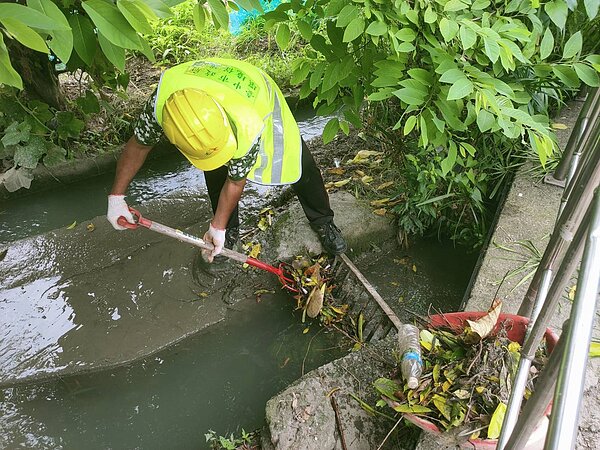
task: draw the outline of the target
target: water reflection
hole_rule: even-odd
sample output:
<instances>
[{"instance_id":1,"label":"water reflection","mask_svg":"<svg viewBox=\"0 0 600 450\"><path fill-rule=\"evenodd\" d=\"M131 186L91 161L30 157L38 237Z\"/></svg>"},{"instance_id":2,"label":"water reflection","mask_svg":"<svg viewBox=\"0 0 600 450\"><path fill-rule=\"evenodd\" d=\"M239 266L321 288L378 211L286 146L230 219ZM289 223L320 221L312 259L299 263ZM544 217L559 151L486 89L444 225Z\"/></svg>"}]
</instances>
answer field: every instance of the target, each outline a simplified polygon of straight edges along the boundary
<instances>
[{"instance_id":1,"label":"water reflection","mask_svg":"<svg viewBox=\"0 0 600 450\"><path fill-rule=\"evenodd\" d=\"M60 283L60 277L54 276L35 280L27 284L8 289L2 290L2 299L0 303L0 313L3 325L0 331L0 372L5 374L18 372L24 376L30 375L41 369L47 369L58 370L63 367L57 361L63 349L59 342L60 338L73 329L77 328L74 311L65 292L70 283Z\"/></svg>"}]
</instances>

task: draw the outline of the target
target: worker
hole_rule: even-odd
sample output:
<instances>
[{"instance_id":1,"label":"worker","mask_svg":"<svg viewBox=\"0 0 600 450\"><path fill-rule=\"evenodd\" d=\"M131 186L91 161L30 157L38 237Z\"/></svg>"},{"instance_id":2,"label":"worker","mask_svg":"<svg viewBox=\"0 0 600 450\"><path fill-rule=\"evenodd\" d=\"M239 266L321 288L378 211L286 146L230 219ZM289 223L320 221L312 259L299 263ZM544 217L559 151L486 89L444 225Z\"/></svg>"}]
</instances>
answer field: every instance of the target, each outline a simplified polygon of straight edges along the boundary
<instances>
[{"instance_id":1,"label":"worker","mask_svg":"<svg viewBox=\"0 0 600 450\"><path fill-rule=\"evenodd\" d=\"M208 58L174 66L163 73L157 88L148 100L134 127L134 133L125 145L117 164L115 179L108 200L107 218L116 230L127 229L116 222L122 215L129 223L134 221L124 197L129 184L143 164L151 148L158 143L163 133L194 166L203 171L213 212L213 216L203 239L214 246L212 251L203 251L204 258L210 263L225 247L231 249L239 238L238 203L247 180L264 185L292 185L312 229L316 232L325 251L331 254L339 254L346 251L347 245L340 231L333 221L334 216L320 171L300 134L299 128L278 86L264 71L244 61L218 58Z\"/></svg>"}]
</instances>

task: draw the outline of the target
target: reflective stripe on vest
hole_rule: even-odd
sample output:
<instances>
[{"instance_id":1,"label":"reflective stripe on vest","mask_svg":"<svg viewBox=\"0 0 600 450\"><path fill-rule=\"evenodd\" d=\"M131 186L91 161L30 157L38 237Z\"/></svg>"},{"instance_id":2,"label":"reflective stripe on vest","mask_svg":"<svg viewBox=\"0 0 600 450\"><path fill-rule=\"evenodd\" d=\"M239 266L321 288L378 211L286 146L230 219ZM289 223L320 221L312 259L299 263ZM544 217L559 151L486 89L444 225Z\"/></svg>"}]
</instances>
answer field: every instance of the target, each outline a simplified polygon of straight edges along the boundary
<instances>
[{"instance_id":1,"label":"reflective stripe on vest","mask_svg":"<svg viewBox=\"0 0 600 450\"><path fill-rule=\"evenodd\" d=\"M161 123L162 109L169 96L177 90L185 88L195 88L204 90L216 99L231 118L237 129L238 148L233 159L238 159L247 154L260 136L260 145L256 163L248 175L248 179L260 184L274 185L295 183L301 176L301 140L298 126L280 90L269 76L259 69L242 61L214 58L209 58L205 60L186 63L176 66L164 72L159 85L155 107L156 120ZM216 77L228 70L235 75L242 74L249 78L256 89L251 92L233 84L232 80L223 81ZM203 67L215 67L214 71L203 70ZM216 73L211 79L211 72Z\"/></svg>"}]
</instances>

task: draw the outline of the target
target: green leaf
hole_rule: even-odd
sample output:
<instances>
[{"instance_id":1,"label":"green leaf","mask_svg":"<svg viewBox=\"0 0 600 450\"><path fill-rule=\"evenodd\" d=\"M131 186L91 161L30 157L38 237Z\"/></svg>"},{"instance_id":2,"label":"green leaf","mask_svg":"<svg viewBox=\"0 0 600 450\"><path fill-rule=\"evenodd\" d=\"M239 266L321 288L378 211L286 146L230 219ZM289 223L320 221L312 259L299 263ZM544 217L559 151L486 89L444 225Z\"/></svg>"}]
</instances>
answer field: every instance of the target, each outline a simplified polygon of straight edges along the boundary
<instances>
[{"instance_id":1,"label":"green leaf","mask_svg":"<svg viewBox=\"0 0 600 450\"><path fill-rule=\"evenodd\" d=\"M481 132L485 132L491 129L495 123L495 119L494 115L487 111L488 110L481 109L477 116L477 124Z\"/></svg>"},{"instance_id":2,"label":"green leaf","mask_svg":"<svg viewBox=\"0 0 600 450\"><path fill-rule=\"evenodd\" d=\"M57 131L60 138L65 139L70 138L74 138L78 137L81 131L84 127L84 123L80 120L76 118L72 112L68 111L59 111L56 115L57 120L58 124Z\"/></svg>"},{"instance_id":3,"label":"green leaf","mask_svg":"<svg viewBox=\"0 0 600 450\"><path fill-rule=\"evenodd\" d=\"M100 112L100 105L97 97L92 91L88 89L83 96L76 99L77 104L85 114L89 114L96 113Z\"/></svg>"},{"instance_id":4,"label":"green leaf","mask_svg":"<svg viewBox=\"0 0 600 450\"><path fill-rule=\"evenodd\" d=\"M17 145L21 142L27 142L30 137L31 126L24 122L18 123L20 122L13 121L4 131L4 135L1 139L2 144L5 146Z\"/></svg>"},{"instance_id":5,"label":"green leaf","mask_svg":"<svg viewBox=\"0 0 600 450\"><path fill-rule=\"evenodd\" d=\"M304 62L298 66L295 70L293 70L292 76L290 81L292 85L297 85L304 81L307 77L310 71L310 64Z\"/></svg>"},{"instance_id":6,"label":"green leaf","mask_svg":"<svg viewBox=\"0 0 600 450\"><path fill-rule=\"evenodd\" d=\"M540 47L540 56L541 60L545 60L549 56L550 56L554 48L554 38L550 28L547 28L542 39Z\"/></svg>"},{"instance_id":7,"label":"green leaf","mask_svg":"<svg viewBox=\"0 0 600 450\"><path fill-rule=\"evenodd\" d=\"M599 72L600 72L600 55L590 55L585 58L585 61L590 62L595 69Z\"/></svg>"},{"instance_id":8,"label":"green leaf","mask_svg":"<svg viewBox=\"0 0 600 450\"><path fill-rule=\"evenodd\" d=\"M435 406L449 422L451 419L451 413L452 409L451 408L447 403L447 399L437 394L432 397L433 402Z\"/></svg>"},{"instance_id":9,"label":"green leaf","mask_svg":"<svg viewBox=\"0 0 600 450\"><path fill-rule=\"evenodd\" d=\"M587 14L590 21L594 19L598 13L600 6L600 2L597 0L584 0L584 3Z\"/></svg>"},{"instance_id":10,"label":"green leaf","mask_svg":"<svg viewBox=\"0 0 600 450\"><path fill-rule=\"evenodd\" d=\"M569 38L564 47L563 52L563 59L570 59L577 55L577 54L581 52L582 48L582 35L580 31L578 31Z\"/></svg>"},{"instance_id":11,"label":"green leaf","mask_svg":"<svg viewBox=\"0 0 600 450\"><path fill-rule=\"evenodd\" d=\"M327 6L325 12L324 11L325 17L327 17L338 16L343 8L344 8L347 2L347 0L332 0L328 2L327 1Z\"/></svg>"},{"instance_id":12,"label":"green leaf","mask_svg":"<svg viewBox=\"0 0 600 450\"><path fill-rule=\"evenodd\" d=\"M467 78L463 71L459 69L450 69L445 71L442 75L439 80L441 82L452 84L459 80L464 79L466 80Z\"/></svg>"},{"instance_id":13,"label":"green leaf","mask_svg":"<svg viewBox=\"0 0 600 450\"><path fill-rule=\"evenodd\" d=\"M598 73L595 69L583 63L574 63L574 69L581 81L582 81L587 85L592 87L596 87L600 86L600 81Z\"/></svg>"},{"instance_id":14,"label":"green leaf","mask_svg":"<svg viewBox=\"0 0 600 450\"><path fill-rule=\"evenodd\" d=\"M411 42L415 40L416 38L416 33L413 29L409 28L403 28L396 32L395 36L396 38L405 42Z\"/></svg>"},{"instance_id":15,"label":"green leaf","mask_svg":"<svg viewBox=\"0 0 600 450\"><path fill-rule=\"evenodd\" d=\"M351 42L361 35L364 31L365 25L364 19L361 17L357 17L351 21L345 29L343 38L343 42Z\"/></svg>"},{"instance_id":16,"label":"green leaf","mask_svg":"<svg viewBox=\"0 0 600 450\"><path fill-rule=\"evenodd\" d=\"M39 136L32 136L26 144L27 145L18 145L13 158L16 165L30 169L34 169L38 164L38 162L46 150L44 139Z\"/></svg>"},{"instance_id":17,"label":"green leaf","mask_svg":"<svg viewBox=\"0 0 600 450\"><path fill-rule=\"evenodd\" d=\"M402 386L398 383L390 379L381 377L375 380L373 384L376 390L382 395L392 400L399 401L399 399L395 396L395 392L402 390Z\"/></svg>"},{"instance_id":18,"label":"green leaf","mask_svg":"<svg viewBox=\"0 0 600 450\"><path fill-rule=\"evenodd\" d=\"M82 6L98 29L99 32L103 34L106 39L116 46L128 49L141 50L141 46L136 32L133 28L117 8L117 7L103 0L88 0L82 2Z\"/></svg>"},{"instance_id":19,"label":"green leaf","mask_svg":"<svg viewBox=\"0 0 600 450\"><path fill-rule=\"evenodd\" d=\"M117 7L132 27L138 32L144 34L150 34L154 31L148 20L148 14L154 14L150 8L142 2L138 0L117 0Z\"/></svg>"},{"instance_id":20,"label":"green leaf","mask_svg":"<svg viewBox=\"0 0 600 450\"><path fill-rule=\"evenodd\" d=\"M18 20L30 27L43 30L59 30L68 31L68 27L55 21L50 17L45 14L40 12L35 9L15 3L0 3L0 19L10 18Z\"/></svg>"},{"instance_id":21,"label":"green leaf","mask_svg":"<svg viewBox=\"0 0 600 450\"><path fill-rule=\"evenodd\" d=\"M464 9L468 6L460 0L450 0L445 4L444 9L444 11L459 11Z\"/></svg>"},{"instance_id":22,"label":"green leaf","mask_svg":"<svg viewBox=\"0 0 600 450\"><path fill-rule=\"evenodd\" d=\"M74 47L77 54L88 66L91 66L96 52L96 43L97 39L95 34L93 25L89 19L82 15L75 15L69 16L69 23L73 31L74 43Z\"/></svg>"},{"instance_id":23,"label":"green leaf","mask_svg":"<svg viewBox=\"0 0 600 450\"><path fill-rule=\"evenodd\" d=\"M484 43L484 48L486 54L493 63L497 61L500 55L500 48L498 42L493 38L486 36L483 37Z\"/></svg>"},{"instance_id":24,"label":"green leaf","mask_svg":"<svg viewBox=\"0 0 600 450\"><path fill-rule=\"evenodd\" d=\"M387 25L383 22L377 21L375 21L370 23L366 30L365 30L367 34L375 36L379 36L383 35L387 33L388 29Z\"/></svg>"},{"instance_id":25,"label":"green leaf","mask_svg":"<svg viewBox=\"0 0 600 450\"><path fill-rule=\"evenodd\" d=\"M304 40L308 41L312 38L313 34L312 26L307 22L303 20L297 20L296 25L301 35Z\"/></svg>"},{"instance_id":26,"label":"green leaf","mask_svg":"<svg viewBox=\"0 0 600 450\"><path fill-rule=\"evenodd\" d=\"M322 135L322 139L324 144L326 144L332 141L340 128L339 125L339 121L337 118L333 118L328 122L324 128Z\"/></svg>"},{"instance_id":27,"label":"green leaf","mask_svg":"<svg viewBox=\"0 0 600 450\"><path fill-rule=\"evenodd\" d=\"M256 8L255 7L250 0L236 0L235 2L238 6L247 11L251 11Z\"/></svg>"},{"instance_id":28,"label":"green leaf","mask_svg":"<svg viewBox=\"0 0 600 450\"><path fill-rule=\"evenodd\" d=\"M372 93L367 97L368 100L373 101L380 101L388 99L393 95L394 90L391 88L383 88L385 89L380 89L379 91Z\"/></svg>"},{"instance_id":29,"label":"green leaf","mask_svg":"<svg viewBox=\"0 0 600 450\"><path fill-rule=\"evenodd\" d=\"M554 23L560 30L564 30L568 14L568 8L566 2L563 0L552 0L544 5L545 11Z\"/></svg>"},{"instance_id":30,"label":"green leaf","mask_svg":"<svg viewBox=\"0 0 600 450\"><path fill-rule=\"evenodd\" d=\"M322 84L322 88L323 92L326 92L337 84L338 80L336 76L338 66L340 65L339 61L331 63L325 68Z\"/></svg>"},{"instance_id":31,"label":"green leaf","mask_svg":"<svg viewBox=\"0 0 600 450\"><path fill-rule=\"evenodd\" d=\"M440 30L445 41L445 42L449 42L456 36L459 31L459 27L457 23L444 17L439 23Z\"/></svg>"},{"instance_id":32,"label":"green leaf","mask_svg":"<svg viewBox=\"0 0 600 450\"><path fill-rule=\"evenodd\" d=\"M393 94L401 100L409 105L413 105L417 106L423 104L425 100L426 96L423 92L414 88L407 87L394 91Z\"/></svg>"},{"instance_id":33,"label":"green leaf","mask_svg":"<svg viewBox=\"0 0 600 450\"><path fill-rule=\"evenodd\" d=\"M226 8L222 0L208 0L209 6L214 18L218 24L222 29L227 30L229 25L229 16Z\"/></svg>"},{"instance_id":34,"label":"green leaf","mask_svg":"<svg viewBox=\"0 0 600 450\"><path fill-rule=\"evenodd\" d=\"M396 47L396 51L399 53L409 53L416 49L415 48L415 47L412 43L408 42L404 42L400 44Z\"/></svg>"},{"instance_id":35,"label":"green leaf","mask_svg":"<svg viewBox=\"0 0 600 450\"><path fill-rule=\"evenodd\" d=\"M162 18L168 18L173 16L169 6L161 0L144 0L144 2L154 13L157 17Z\"/></svg>"},{"instance_id":36,"label":"green leaf","mask_svg":"<svg viewBox=\"0 0 600 450\"><path fill-rule=\"evenodd\" d=\"M206 24L206 11L204 7L200 3L196 3L193 8L193 20L197 31L200 32L203 30Z\"/></svg>"},{"instance_id":37,"label":"green leaf","mask_svg":"<svg viewBox=\"0 0 600 450\"><path fill-rule=\"evenodd\" d=\"M46 153L43 158L43 164L47 167L52 167L65 162L66 150L63 148L54 144L50 143Z\"/></svg>"},{"instance_id":38,"label":"green leaf","mask_svg":"<svg viewBox=\"0 0 600 450\"><path fill-rule=\"evenodd\" d=\"M64 14L52 0L27 0L28 6L44 14L52 19L66 28L66 30L50 30L49 33L52 39L47 44L60 60L65 63L69 61L73 48L73 33L67 19Z\"/></svg>"},{"instance_id":39,"label":"green leaf","mask_svg":"<svg viewBox=\"0 0 600 450\"><path fill-rule=\"evenodd\" d=\"M154 63L156 61L154 53L152 49L146 40L140 36L139 37L140 44L142 48L140 51L148 60Z\"/></svg>"},{"instance_id":40,"label":"green leaf","mask_svg":"<svg viewBox=\"0 0 600 450\"><path fill-rule=\"evenodd\" d=\"M276 40L277 44L281 50L286 50L289 44L291 35L289 27L286 23L280 23L277 29L276 36Z\"/></svg>"},{"instance_id":41,"label":"green leaf","mask_svg":"<svg viewBox=\"0 0 600 450\"><path fill-rule=\"evenodd\" d=\"M349 122L345 121L340 121L340 127L346 136L348 136L350 131L349 124Z\"/></svg>"},{"instance_id":42,"label":"green leaf","mask_svg":"<svg viewBox=\"0 0 600 450\"><path fill-rule=\"evenodd\" d=\"M438 16L437 14L430 5L429 5L426 10L424 15L424 19L425 23L431 24L437 21Z\"/></svg>"},{"instance_id":43,"label":"green leaf","mask_svg":"<svg viewBox=\"0 0 600 450\"><path fill-rule=\"evenodd\" d=\"M0 19L0 22L4 25L6 32L12 36L23 45L36 51L49 54L49 50L43 38L35 31L17 19L9 18Z\"/></svg>"},{"instance_id":44,"label":"green leaf","mask_svg":"<svg viewBox=\"0 0 600 450\"><path fill-rule=\"evenodd\" d=\"M9 56L8 51L4 43L3 37L3 33L0 33L0 84L4 84L8 86L12 86L19 89L23 89L23 85L22 80L20 76L12 66Z\"/></svg>"},{"instance_id":45,"label":"green leaf","mask_svg":"<svg viewBox=\"0 0 600 450\"><path fill-rule=\"evenodd\" d=\"M102 51L106 57L119 71L124 72L125 68L125 49L121 47L117 46L113 44L100 32L98 32L98 40L100 47Z\"/></svg>"},{"instance_id":46,"label":"green leaf","mask_svg":"<svg viewBox=\"0 0 600 450\"><path fill-rule=\"evenodd\" d=\"M554 74L563 82L566 86L574 88L578 87L580 83L579 78L577 74L574 69L566 65L555 65L552 69Z\"/></svg>"},{"instance_id":47,"label":"green leaf","mask_svg":"<svg viewBox=\"0 0 600 450\"><path fill-rule=\"evenodd\" d=\"M456 81L450 88L448 93L447 100L455 100L463 98L467 96L473 92L474 87L472 82L468 78L464 78Z\"/></svg>"},{"instance_id":48,"label":"green leaf","mask_svg":"<svg viewBox=\"0 0 600 450\"><path fill-rule=\"evenodd\" d=\"M496 439L499 437L507 407L504 403L500 402L492 415L488 429L487 438L490 439Z\"/></svg>"},{"instance_id":49,"label":"green leaf","mask_svg":"<svg viewBox=\"0 0 600 450\"><path fill-rule=\"evenodd\" d=\"M590 345L589 357L600 357L600 342L591 342Z\"/></svg>"},{"instance_id":50,"label":"green leaf","mask_svg":"<svg viewBox=\"0 0 600 450\"><path fill-rule=\"evenodd\" d=\"M454 166L456 162L457 156L457 150L456 145L451 145L448 150L448 154L446 158L441 162L442 175L445 177L451 171Z\"/></svg>"},{"instance_id":51,"label":"green leaf","mask_svg":"<svg viewBox=\"0 0 600 450\"><path fill-rule=\"evenodd\" d=\"M357 6L351 4L344 6L342 10L340 11L336 21L336 26L340 28L344 28L351 22L358 17L359 10Z\"/></svg>"},{"instance_id":52,"label":"green leaf","mask_svg":"<svg viewBox=\"0 0 600 450\"><path fill-rule=\"evenodd\" d=\"M467 151L471 156L475 156L476 150L476 148L472 145L466 142L461 142L460 144L461 148Z\"/></svg>"},{"instance_id":53,"label":"green leaf","mask_svg":"<svg viewBox=\"0 0 600 450\"><path fill-rule=\"evenodd\" d=\"M463 49L467 50L468 49L473 47L476 43L477 39L477 35L475 31L467 26L462 25L460 26L459 35L462 43Z\"/></svg>"},{"instance_id":54,"label":"green leaf","mask_svg":"<svg viewBox=\"0 0 600 450\"><path fill-rule=\"evenodd\" d=\"M403 133L405 136L409 134L414 128L416 124L417 120L417 116L413 115L410 115L404 124Z\"/></svg>"},{"instance_id":55,"label":"green leaf","mask_svg":"<svg viewBox=\"0 0 600 450\"><path fill-rule=\"evenodd\" d=\"M433 75L428 71L424 69L418 68L407 70L410 77L418 81L429 88L433 83Z\"/></svg>"}]
</instances>

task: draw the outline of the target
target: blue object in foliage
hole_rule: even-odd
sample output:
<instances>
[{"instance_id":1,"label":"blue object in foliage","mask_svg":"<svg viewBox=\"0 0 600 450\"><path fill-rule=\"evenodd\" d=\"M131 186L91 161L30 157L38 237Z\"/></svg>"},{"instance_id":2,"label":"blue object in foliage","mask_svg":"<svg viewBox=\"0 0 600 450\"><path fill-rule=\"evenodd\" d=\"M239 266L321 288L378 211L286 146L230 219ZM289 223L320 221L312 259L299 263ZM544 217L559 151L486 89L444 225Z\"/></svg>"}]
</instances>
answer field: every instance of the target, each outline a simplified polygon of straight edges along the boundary
<instances>
[{"instance_id":1,"label":"blue object in foliage","mask_svg":"<svg viewBox=\"0 0 600 450\"><path fill-rule=\"evenodd\" d=\"M247 11L240 8L240 11L235 11L229 14L229 28L231 33L235 35L239 34L242 30L243 26L249 19L257 16L260 14L258 10L254 9L255 10ZM274 10L281 2L281 0L260 0L260 3L265 13Z\"/></svg>"}]
</instances>

